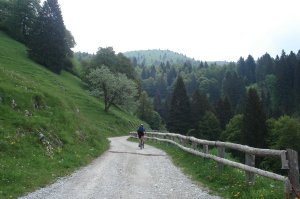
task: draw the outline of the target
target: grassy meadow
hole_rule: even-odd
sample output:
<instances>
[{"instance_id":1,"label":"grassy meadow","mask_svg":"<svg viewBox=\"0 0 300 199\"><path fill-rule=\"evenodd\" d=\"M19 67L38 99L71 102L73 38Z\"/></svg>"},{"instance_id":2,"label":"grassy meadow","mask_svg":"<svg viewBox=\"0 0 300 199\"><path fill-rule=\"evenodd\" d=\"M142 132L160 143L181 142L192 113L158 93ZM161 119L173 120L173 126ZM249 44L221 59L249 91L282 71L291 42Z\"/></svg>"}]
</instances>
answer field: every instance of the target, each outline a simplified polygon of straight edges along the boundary
<instances>
[{"instance_id":1,"label":"grassy meadow","mask_svg":"<svg viewBox=\"0 0 300 199\"><path fill-rule=\"evenodd\" d=\"M101 101L89 95L85 84L78 78L67 72L63 72L58 75L35 63L28 58L25 46L13 40L0 31L0 198L16 198L54 181L58 177L67 175L76 169L87 164L108 149L109 144L106 138L110 136L124 135L136 127L140 122L133 116L116 108L112 107L108 113L103 111L104 106Z\"/></svg>"}]
</instances>

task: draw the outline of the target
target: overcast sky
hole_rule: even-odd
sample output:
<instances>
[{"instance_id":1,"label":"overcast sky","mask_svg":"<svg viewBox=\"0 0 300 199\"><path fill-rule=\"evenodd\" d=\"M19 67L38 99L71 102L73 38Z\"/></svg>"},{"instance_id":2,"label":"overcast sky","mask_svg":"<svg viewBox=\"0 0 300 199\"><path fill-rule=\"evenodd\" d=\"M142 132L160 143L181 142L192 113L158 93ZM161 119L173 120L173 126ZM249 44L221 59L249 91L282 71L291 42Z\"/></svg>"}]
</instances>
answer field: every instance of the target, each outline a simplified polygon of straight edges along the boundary
<instances>
[{"instance_id":1,"label":"overcast sky","mask_svg":"<svg viewBox=\"0 0 300 199\"><path fill-rule=\"evenodd\" d=\"M246 58L250 53L255 59L267 52L273 56L280 54L283 48L287 53L291 51L297 52L300 48L300 0L294 0L75 0L58 0L61 8L66 27L72 32L77 44L73 51L81 51L93 53L97 51L98 47L105 47L112 46L116 52L123 52L135 50L160 49L167 49L184 54L197 60L216 61L237 61L241 55Z\"/></svg>"}]
</instances>

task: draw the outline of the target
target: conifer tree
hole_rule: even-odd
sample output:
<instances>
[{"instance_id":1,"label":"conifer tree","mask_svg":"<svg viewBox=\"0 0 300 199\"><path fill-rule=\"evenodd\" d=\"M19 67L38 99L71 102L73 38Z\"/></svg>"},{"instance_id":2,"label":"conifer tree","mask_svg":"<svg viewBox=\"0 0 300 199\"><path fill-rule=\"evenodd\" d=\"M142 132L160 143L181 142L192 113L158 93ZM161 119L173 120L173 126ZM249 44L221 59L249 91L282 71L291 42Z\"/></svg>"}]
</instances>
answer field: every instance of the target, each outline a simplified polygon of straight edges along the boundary
<instances>
[{"instance_id":1,"label":"conifer tree","mask_svg":"<svg viewBox=\"0 0 300 199\"><path fill-rule=\"evenodd\" d=\"M220 126L222 130L224 130L226 125L230 120L233 114L232 115L231 106L228 98L227 96L223 99L221 98L218 102L215 109L216 111L216 115L220 123Z\"/></svg>"},{"instance_id":2,"label":"conifer tree","mask_svg":"<svg viewBox=\"0 0 300 199\"><path fill-rule=\"evenodd\" d=\"M167 129L171 132L183 134L187 134L188 130L189 130L191 121L190 120L190 104L189 99L187 95L185 86L182 77L179 76L176 83L173 93L171 101L170 109L169 111L167 125Z\"/></svg>"},{"instance_id":3,"label":"conifer tree","mask_svg":"<svg viewBox=\"0 0 300 199\"><path fill-rule=\"evenodd\" d=\"M211 110L211 109L207 96L204 94L199 92L199 90L196 90L193 95L192 97L191 104L191 121L193 122L192 125L193 128L197 128L199 122L202 118L204 116L205 112Z\"/></svg>"},{"instance_id":4,"label":"conifer tree","mask_svg":"<svg viewBox=\"0 0 300 199\"><path fill-rule=\"evenodd\" d=\"M57 0L48 0L45 1L37 19L37 21L32 31L31 36L29 43L29 56L36 61L41 64L45 66L54 72L59 73L64 67L64 63L66 60L67 55L69 55L70 51L69 46L66 39L66 29L63 20L60 8L58 4Z\"/></svg>"},{"instance_id":5,"label":"conifer tree","mask_svg":"<svg viewBox=\"0 0 300 199\"><path fill-rule=\"evenodd\" d=\"M248 94L245 107L244 109L244 113L242 125L242 138L243 144L245 144L253 147L262 148L266 147L267 128L266 125L266 115L264 111L263 110L262 104L260 100L256 90L254 88L250 88L248 92Z\"/></svg>"}]
</instances>

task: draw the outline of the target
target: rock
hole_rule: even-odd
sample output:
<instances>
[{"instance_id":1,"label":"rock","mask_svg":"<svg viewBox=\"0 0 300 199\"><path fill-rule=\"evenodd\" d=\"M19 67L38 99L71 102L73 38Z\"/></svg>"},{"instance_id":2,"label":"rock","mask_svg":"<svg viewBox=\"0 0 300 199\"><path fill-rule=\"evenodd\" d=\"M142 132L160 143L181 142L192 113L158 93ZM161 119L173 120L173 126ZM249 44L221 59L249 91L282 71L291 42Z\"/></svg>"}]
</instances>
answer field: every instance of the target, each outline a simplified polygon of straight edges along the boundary
<instances>
[{"instance_id":1,"label":"rock","mask_svg":"<svg viewBox=\"0 0 300 199\"><path fill-rule=\"evenodd\" d=\"M11 106L14 110L17 106L17 104L15 100L13 98L11 105Z\"/></svg>"},{"instance_id":2,"label":"rock","mask_svg":"<svg viewBox=\"0 0 300 199\"><path fill-rule=\"evenodd\" d=\"M43 142L45 140L45 136L41 133L39 133L39 140Z\"/></svg>"},{"instance_id":3,"label":"rock","mask_svg":"<svg viewBox=\"0 0 300 199\"><path fill-rule=\"evenodd\" d=\"M26 110L25 111L25 116L30 117L32 116L32 113L30 111Z\"/></svg>"}]
</instances>

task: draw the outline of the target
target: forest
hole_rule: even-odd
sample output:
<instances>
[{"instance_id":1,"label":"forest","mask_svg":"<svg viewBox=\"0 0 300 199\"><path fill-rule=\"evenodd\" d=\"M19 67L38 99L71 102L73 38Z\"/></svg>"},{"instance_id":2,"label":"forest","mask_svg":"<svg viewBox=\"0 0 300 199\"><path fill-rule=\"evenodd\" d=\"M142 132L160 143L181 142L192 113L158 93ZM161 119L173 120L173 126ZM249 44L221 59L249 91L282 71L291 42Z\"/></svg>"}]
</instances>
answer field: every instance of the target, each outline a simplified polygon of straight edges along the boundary
<instances>
[{"instance_id":1,"label":"forest","mask_svg":"<svg viewBox=\"0 0 300 199\"><path fill-rule=\"evenodd\" d=\"M226 62L222 63L199 61L195 63L188 60L182 64L172 64L168 61L155 65L158 60L151 65L146 66L136 65L135 68L141 81L141 86L147 93L155 111L159 113L168 131L194 136L203 139L228 141L260 148L268 148L281 149L292 148L299 151L300 135L300 125L299 121L300 111L300 51L287 54L283 51L273 59L267 52L256 60L250 55L246 58L240 57L237 62ZM128 57L135 63L140 56L145 60L153 59L150 54L141 56L141 52ZM161 51L162 58L165 52Z\"/></svg>"}]
</instances>

